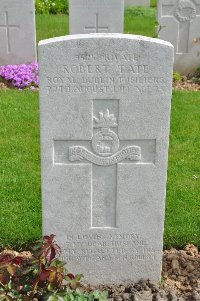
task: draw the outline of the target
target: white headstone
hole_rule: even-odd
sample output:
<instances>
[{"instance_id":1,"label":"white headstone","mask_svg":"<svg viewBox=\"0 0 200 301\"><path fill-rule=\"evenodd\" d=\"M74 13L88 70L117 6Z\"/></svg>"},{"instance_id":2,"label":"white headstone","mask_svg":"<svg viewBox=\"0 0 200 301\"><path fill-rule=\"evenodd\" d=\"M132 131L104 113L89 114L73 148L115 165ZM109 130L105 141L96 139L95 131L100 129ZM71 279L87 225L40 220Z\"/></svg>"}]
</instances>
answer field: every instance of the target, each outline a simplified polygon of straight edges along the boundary
<instances>
[{"instance_id":1,"label":"white headstone","mask_svg":"<svg viewBox=\"0 0 200 301\"><path fill-rule=\"evenodd\" d=\"M150 0L124 0L124 5L125 7L134 6L139 6L150 7Z\"/></svg>"},{"instance_id":2,"label":"white headstone","mask_svg":"<svg viewBox=\"0 0 200 301\"><path fill-rule=\"evenodd\" d=\"M163 232L169 132L173 57L173 46L167 42L149 38L122 34L91 34L69 36L42 41L39 46L41 131L43 224L43 234L54 233L63 249L63 257L71 271L85 274L85 280L91 283L118 282L129 279L136 281L142 278L158 281L160 279L163 242Z\"/></svg>"},{"instance_id":3,"label":"white headstone","mask_svg":"<svg viewBox=\"0 0 200 301\"><path fill-rule=\"evenodd\" d=\"M30 63L36 60L36 50L35 27L35 17L34 0L0 0L0 65Z\"/></svg>"},{"instance_id":4,"label":"white headstone","mask_svg":"<svg viewBox=\"0 0 200 301\"><path fill-rule=\"evenodd\" d=\"M123 33L124 13L124 0L69 0L69 20L70 34L77 34L100 33Z\"/></svg>"},{"instance_id":5,"label":"white headstone","mask_svg":"<svg viewBox=\"0 0 200 301\"><path fill-rule=\"evenodd\" d=\"M185 74L191 73L197 69L200 65L200 43L195 43L195 39L200 36L200 0L160 0L158 3L158 18L159 26L161 29L159 33L159 37L172 43L174 47L175 54L175 58L174 69L179 72Z\"/></svg>"}]
</instances>

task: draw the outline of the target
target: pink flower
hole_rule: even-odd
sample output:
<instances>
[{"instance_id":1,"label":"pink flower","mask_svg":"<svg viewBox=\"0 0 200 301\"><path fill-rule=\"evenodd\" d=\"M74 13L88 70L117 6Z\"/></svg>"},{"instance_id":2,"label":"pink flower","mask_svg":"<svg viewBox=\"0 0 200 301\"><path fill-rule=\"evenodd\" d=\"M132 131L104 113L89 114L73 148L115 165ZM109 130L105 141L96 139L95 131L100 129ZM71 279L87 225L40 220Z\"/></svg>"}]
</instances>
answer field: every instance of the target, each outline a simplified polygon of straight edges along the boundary
<instances>
[{"instance_id":1,"label":"pink flower","mask_svg":"<svg viewBox=\"0 0 200 301\"><path fill-rule=\"evenodd\" d=\"M22 89L28 87L32 87L29 89L33 90L33 87L38 87L39 83L38 68L38 63L34 62L30 64L14 65L0 66L0 77L7 81L7 82L11 84L19 89Z\"/></svg>"}]
</instances>

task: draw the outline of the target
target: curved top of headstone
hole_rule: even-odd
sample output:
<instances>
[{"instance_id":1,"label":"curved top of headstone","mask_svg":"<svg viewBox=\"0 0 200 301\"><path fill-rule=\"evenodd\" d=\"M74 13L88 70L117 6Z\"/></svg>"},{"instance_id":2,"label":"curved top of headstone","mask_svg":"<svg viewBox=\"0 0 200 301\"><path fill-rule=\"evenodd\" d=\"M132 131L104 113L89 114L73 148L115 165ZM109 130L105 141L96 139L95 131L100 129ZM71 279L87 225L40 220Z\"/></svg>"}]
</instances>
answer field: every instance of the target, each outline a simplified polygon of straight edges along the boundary
<instances>
[{"instance_id":1,"label":"curved top of headstone","mask_svg":"<svg viewBox=\"0 0 200 301\"><path fill-rule=\"evenodd\" d=\"M136 41L143 42L147 42L157 44L174 48L172 44L169 42L162 40L154 38L152 38L144 36L127 34L111 33L89 33L91 34L86 34L70 35L53 38L48 39L40 41L39 44L39 46L56 43L57 42L61 42L81 39L83 40L96 38L97 39L123 39Z\"/></svg>"}]
</instances>

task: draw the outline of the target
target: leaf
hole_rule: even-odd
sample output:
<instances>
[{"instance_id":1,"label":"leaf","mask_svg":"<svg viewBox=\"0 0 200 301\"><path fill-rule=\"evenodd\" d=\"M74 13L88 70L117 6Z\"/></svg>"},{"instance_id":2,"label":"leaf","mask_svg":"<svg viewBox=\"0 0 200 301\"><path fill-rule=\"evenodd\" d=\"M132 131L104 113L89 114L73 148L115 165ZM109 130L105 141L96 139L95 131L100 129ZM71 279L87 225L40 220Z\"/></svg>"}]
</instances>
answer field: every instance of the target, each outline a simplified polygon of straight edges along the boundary
<instances>
[{"instance_id":1,"label":"leaf","mask_svg":"<svg viewBox=\"0 0 200 301\"><path fill-rule=\"evenodd\" d=\"M7 301L11 301L16 300L10 296L7 295L5 300Z\"/></svg>"},{"instance_id":2,"label":"leaf","mask_svg":"<svg viewBox=\"0 0 200 301\"><path fill-rule=\"evenodd\" d=\"M22 291L26 293L32 290L32 287L29 285L27 284L26 283L22 289Z\"/></svg>"},{"instance_id":3,"label":"leaf","mask_svg":"<svg viewBox=\"0 0 200 301\"><path fill-rule=\"evenodd\" d=\"M46 300L49 301L58 301L58 297L56 295L52 295Z\"/></svg>"},{"instance_id":4,"label":"leaf","mask_svg":"<svg viewBox=\"0 0 200 301\"><path fill-rule=\"evenodd\" d=\"M51 266L60 267L58 268L63 268L64 267L66 263L58 259L54 259L56 260L52 261Z\"/></svg>"},{"instance_id":5,"label":"leaf","mask_svg":"<svg viewBox=\"0 0 200 301\"><path fill-rule=\"evenodd\" d=\"M93 293L94 298L99 300L100 301L107 301L108 299L108 292L104 290L103 292L99 292L98 290L95 290Z\"/></svg>"},{"instance_id":6,"label":"leaf","mask_svg":"<svg viewBox=\"0 0 200 301\"><path fill-rule=\"evenodd\" d=\"M72 273L68 273L66 276L69 278L67 279L71 279L71 280L75 278L75 277Z\"/></svg>"},{"instance_id":7,"label":"leaf","mask_svg":"<svg viewBox=\"0 0 200 301\"><path fill-rule=\"evenodd\" d=\"M18 266L21 266L23 262L23 261L22 257L16 256L18 257L15 257L12 261L12 263Z\"/></svg>"},{"instance_id":8,"label":"leaf","mask_svg":"<svg viewBox=\"0 0 200 301\"><path fill-rule=\"evenodd\" d=\"M4 293L0 292L0 301L2 301L6 300L6 293L2 292Z\"/></svg>"},{"instance_id":9,"label":"leaf","mask_svg":"<svg viewBox=\"0 0 200 301\"><path fill-rule=\"evenodd\" d=\"M35 267L31 266L29 267L24 267L22 271L21 269L21 274L24 275L26 275L30 273L30 272L34 272Z\"/></svg>"},{"instance_id":10,"label":"leaf","mask_svg":"<svg viewBox=\"0 0 200 301\"><path fill-rule=\"evenodd\" d=\"M42 270L39 276L39 281L43 282L47 280L51 272L52 271L47 270L43 270L43 272Z\"/></svg>"},{"instance_id":11,"label":"leaf","mask_svg":"<svg viewBox=\"0 0 200 301\"><path fill-rule=\"evenodd\" d=\"M15 274L16 270L16 266L15 266L11 264L10 263L7 267L7 272L8 270L9 274L13 276Z\"/></svg>"},{"instance_id":12,"label":"leaf","mask_svg":"<svg viewBox=\"0 0 200 301\"><path fill-rule=\"evenodd\" d=\"M52 283L56 283L57 281L57 272L55 271L51 271L48 278L48 281Z\"/></svg>"},{"instance_id":13,"label":"leaf","mask_svg":"<svg viewBox=\"0 0 200 301\"><path fill-rule=\"evenodd\" d=\"M47 235L43 237L43 241L47 242L48 244L52 244L54 240L55 236L54 234L49 235L51 236L47 236Z\"/></svg>"},{"instance_id":14,"label":"leaf","mask_svg":"<svg viewBox=\"0 0 200 301\"><path fill-rule=\"evenodd\" d=\"M76 281L80 281L83 277L84 279L84 275L82 274L77 274L75 277Z\"/></svg>"},{"instance_id":15,"label":"leaf","mask_svg":"<svg viewBox=\"0 0 200 301\"><path fill-rule=\"evenodd\" d=\"M11 263L12 259L11 255L4 254L0 256L0 268L4 267Z\"/></svg>"},{"instance_id":16,"label":"leaf","mask_svg":"<svg viewBox=\"0 0 200 301\"><path fill-rule=\"evenodd\" d=\"M33 294L36 290L39 282L39 278L38 278L34 280L32 286Z\"/></svg>"},{"instance_id":17,"label":"leaf","mask_svg":"<svg viewBox=\"0 0 200 301\"><path fill-rule=\"evenodd\" d=\"M0 272L0 282L3 286L8 283L10 279L10 275L7 270L2 270L4 271Z\"/></svg>"},{"instance_id":18,"label":"leaf","mask_svg":"<svg viewBox=\"0 0 200 301\"><path fill-rule=\"evenodd\" d=\"M60 247L54 241L55 234L51 234L50 236L44 236L43 238L43 242L42 251L40 256L44 256L46 260L48 263L52 261L56 256L56 255L60 255L61 251Z\"/></svg>"}]
</instances>

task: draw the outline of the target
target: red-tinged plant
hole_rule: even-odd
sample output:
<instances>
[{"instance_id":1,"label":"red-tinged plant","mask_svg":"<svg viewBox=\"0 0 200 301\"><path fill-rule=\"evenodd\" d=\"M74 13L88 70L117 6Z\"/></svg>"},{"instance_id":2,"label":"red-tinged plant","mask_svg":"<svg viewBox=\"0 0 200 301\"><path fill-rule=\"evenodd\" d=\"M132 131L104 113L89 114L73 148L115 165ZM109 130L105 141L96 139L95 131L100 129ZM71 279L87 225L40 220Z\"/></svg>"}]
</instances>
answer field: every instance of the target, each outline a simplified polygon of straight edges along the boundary
<instances>
[{"instance_id":1,"label":"red-tinged plant","mask_svg":"<svg viewBox=\"0 0 200 301\"><path fill-rule=\"evenodd\" d=\"M47 263L51 262L55 257L60 255L61 251L60 247L56 244L54 240L55 236L55 235L51 234L53 235L48 236L44 236L43 238L41 252L40 257L41 257L45 259Z\"/></svg>"},{"instance_id":2,"label":"red-tinged plant","mask_svg":"<svg viewBox=\"0 0 200 301\"><path fill-rule=\"evenodd\" d=\"M54 242L55 235L48 236L44 236L43 239L37 242L33 250L33 254L31 258L25 260L23 257L13 254L5 254L0 255L0 300L31 300L36 297L39 300L44 300L45 296L53 294L57 292L61 293L72 289L76 289L79 285L82 275L74 275L68 272L64 265L66 265L58 259L61 251L59 246Z\"/></svg>"}]
</instances>

